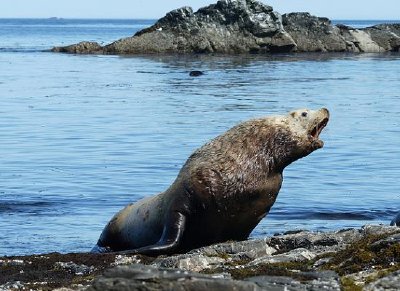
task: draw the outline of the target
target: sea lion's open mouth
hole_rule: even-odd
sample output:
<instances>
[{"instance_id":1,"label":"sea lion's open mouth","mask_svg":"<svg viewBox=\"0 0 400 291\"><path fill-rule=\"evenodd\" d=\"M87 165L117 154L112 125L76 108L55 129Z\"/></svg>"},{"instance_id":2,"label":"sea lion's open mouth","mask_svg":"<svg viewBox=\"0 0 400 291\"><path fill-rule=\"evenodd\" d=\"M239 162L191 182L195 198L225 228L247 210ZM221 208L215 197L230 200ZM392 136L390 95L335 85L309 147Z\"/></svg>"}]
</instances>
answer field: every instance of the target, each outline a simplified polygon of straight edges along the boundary
<instances>
[{"instance_id":1,"label":"sea lion's open mouth","mask_svg":"<svg viewBox=\"0 0 400 291\"><path fill-rule=\"evenodd\" d=\"M329 118L324 118L323 120L314 127L312 129L310 133L311 137L314 139L318 139L320 134L327 124L329 120Z\"/></svg>"}]
</instances>

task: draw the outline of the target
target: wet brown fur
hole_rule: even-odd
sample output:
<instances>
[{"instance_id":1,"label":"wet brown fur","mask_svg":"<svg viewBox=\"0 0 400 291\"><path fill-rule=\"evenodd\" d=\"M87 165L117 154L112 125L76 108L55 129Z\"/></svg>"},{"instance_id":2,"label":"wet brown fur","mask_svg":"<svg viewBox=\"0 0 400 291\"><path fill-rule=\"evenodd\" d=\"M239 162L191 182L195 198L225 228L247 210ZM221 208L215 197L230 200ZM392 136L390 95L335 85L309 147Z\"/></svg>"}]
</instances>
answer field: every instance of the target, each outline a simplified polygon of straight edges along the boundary
<instances>
[{"instance_id":1,"label":"wet brown fur","mask_svg":"<svg viewBox=\"0 0 400 291\"><path fill-rule=\"evenodd\" d=\"M250 233L264 216L268 213L275 201L282 184L282 173L285 167L294 161L323 146L323 142L309 134L324 119L328 119L329 113L325 108L318 111L299 110L283 116L260 118L241 123L207 143L192 154L181 169L174 183L164 192L129 205L118 213L105 228L99 240L99 246L117 250L135 249L156 244L162 244L165 239L166 221L170 221L174 214L178 213L187 218L182 235L179 239L179 243L168 252L179 252L222 241L246 239ZM303 112L308 112L308 120L302 117Z\"/></svg>"}]
</instances>

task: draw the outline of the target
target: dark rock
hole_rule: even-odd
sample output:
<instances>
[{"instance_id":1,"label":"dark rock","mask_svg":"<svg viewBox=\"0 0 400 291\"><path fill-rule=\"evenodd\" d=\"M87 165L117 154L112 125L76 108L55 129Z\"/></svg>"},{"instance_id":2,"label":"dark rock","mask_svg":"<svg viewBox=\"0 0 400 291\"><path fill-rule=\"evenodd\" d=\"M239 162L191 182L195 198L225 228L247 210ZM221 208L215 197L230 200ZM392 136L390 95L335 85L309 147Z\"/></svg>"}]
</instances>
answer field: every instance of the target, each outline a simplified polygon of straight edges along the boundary
<instances>
[{"instance_id":1,"label":"dark rock","mask_svg":"<svg viewBox=\"0 0 400 291\"><path fill-rule=\"evenodd\" d=\"M400 211L393 219L390 224L392 226L400 226Z\"/></svg>"},{"instance_id":2,"label":"dark rock","mask_svg":"<svg viewBox=\"0 0 400 291\"><path fill-rule=\"evenodd\" d=\"M77 44L61 47L55 47L50 51L55 52L69 53L80 54L88 54L92 53L93 54L102 53L102 47L96 42L92 42L84 41Z\"/></svg>"},{"instance_id":3,"label":"dark rock","mask_svg":"<svg viewBox=\"0 0 400 291\"><path fill-rule=\"evenodd\" d=\"M200 9L194 13L190 7L185 7L171 11L150 27L138 32L135 36L121 39L102 48L102 52L106 54L134 54L167 53L238 53L261 52L288 52L294 50L296 46L293 40L283 28L280 14L273 11L272 7L254 0L221 0L214 4ZM54 48L53 51L62 52L92 52L79 47L75 49L73 44L72 46ZM93 52L99 53L97 46Z\"/></svg>"},{"instance_id":4,"label":"dark rock","mask_svg":"<svg viewBox=\"0 0 400 291\"><path fill-rule=\"evenodd\" d=\"M400 52L400 24L381 24L383 25L378 25L371 27L363 29L364 32L368 33L372 40L380 46L383 50L387 51ZM400 225L400 216L398 221Z\"/></svg>"},{"instance_id":5,"label":"dark rock","mask_svg":"<svg viewBox=\"0 0 400 291\"><path fill-rule=\"evenodd\" d=\"M333 272L318 272L302 273L303 280L299 281L289 277L281 276L262 276L252 277L242 281L237 280L222 278L218 275L209 275L179 270L179 269L158 268L137 264L139 265L122 266L106 271L104 275L95 281L88 291L99 290L201 290L301 290L340 290L339 276Z\"/></svg>"},{"instance_id":6,"label":"dark rock","mask_svg":"<svg viewBox=\"0 0 400 291\"><path fill-rule=\"evenodd\" d=\"M176 269L159 268L137 264L129 266L122 266L106 271L102 277L96 279L88 291L99 290L112 290L116 291L121 290L206 290L204 291L213 290L261 290L257 285L251 282L240 281L229 279L225 279L197 273L184 271Z\"/></svg>"},{"instance_id":7,"label":"dark rock","mask_svg":"<svg viewBox=\"0 0 400 291\"><path fill-rule=\"evenodd\" d=\"M300 281L294 279L290 277L280 276L262 276L252 277L245 280L246 281L254 282L264 290L315 290L313 291L322 290L341 290L340 282L340 278L335 272L329 271L324 271L320 272L302 272L298 273L304 278Z\"/></svg>"},{"instance_id":8,"label":"dark rock","mask_svg":"<svg viewBox=\"0 0 400 291\"><path fill-rule=\"evenodd\" d=\"M202 71L194 70L196 71L191 71L189 74L189 76L196 77L200 76L204 74Z\"/></svg>"},{"instance_id":9,"label":"dark rock","mask_svg":"<svg viewBox=\"0 0 400 291\"><path fill-rule=\"evenodd\" d=\"M289 33L297 45L297 51L302 52L342 52L347 51L347 47L345 39L341 36L339 28L332 25L329 19L313 16L308 13L289 13L282 16L284 29Z\"/></svg>"},{"instance_id":10,"label":"dark rock","mask_svg":"<svg viewBox=\"0 0 400 291\"><path fill-rule=\"evenodd\" d=\"M119 53L124 54L147 53L233 53L256 52L286 52L295 49L295 44L292 39L283 29L280 15L269 6L254 0L221 0L214 4L200 9L194 13L190 7L185 7L171 11L149 28L139 32L133 37L120 40L104 47L105 53Z\"/></svg>"}]
</instances>

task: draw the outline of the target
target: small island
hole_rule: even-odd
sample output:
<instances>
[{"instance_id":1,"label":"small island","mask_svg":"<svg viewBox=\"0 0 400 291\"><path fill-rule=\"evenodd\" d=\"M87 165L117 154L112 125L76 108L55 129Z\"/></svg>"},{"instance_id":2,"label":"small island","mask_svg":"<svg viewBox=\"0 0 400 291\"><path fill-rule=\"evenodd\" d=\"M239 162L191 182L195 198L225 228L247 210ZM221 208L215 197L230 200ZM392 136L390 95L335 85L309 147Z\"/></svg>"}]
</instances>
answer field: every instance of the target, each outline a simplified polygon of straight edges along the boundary
<instances>
[{"instance_id":1,"label":"small island","mask_svg":"<svg viewBox=\"0 0 400 291\"><path fill-rule=\"evenodd\" d=\"M228 54L253 53L325 52L400 52L400 24L383 24L361 29L357 29L343 25L333 25L328 18L312 16L308 13L292 13L281 15L270 6L254 0L220 0L216 3L202 8L195 12L189 7L185 7L171 11L153 25L138 32L133 36L121 39L104 46L97 43L84 41L77 44L52 48L53 52L84 54L119 54L123 55L132 54L170 54L205 53Z\"/></svg>"}]
</instances>

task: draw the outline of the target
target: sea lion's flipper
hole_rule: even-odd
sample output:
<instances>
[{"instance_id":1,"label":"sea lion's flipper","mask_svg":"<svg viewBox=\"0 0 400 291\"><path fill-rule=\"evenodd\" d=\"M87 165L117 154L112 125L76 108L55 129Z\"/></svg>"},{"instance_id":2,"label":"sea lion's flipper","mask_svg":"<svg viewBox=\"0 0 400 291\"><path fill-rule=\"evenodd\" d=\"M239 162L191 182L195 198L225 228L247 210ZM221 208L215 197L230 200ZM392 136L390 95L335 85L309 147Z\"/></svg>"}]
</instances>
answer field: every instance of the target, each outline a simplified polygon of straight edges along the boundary
<instances>
[{"instance_id":1,"label":"sea lion's flipper","mask_svg":"<svg viewBox=\"0 0 400 291\"><path fill-rule=\"evenodd\" d=\"M156 244L143 247L136 249L119 252L117 253L126 254L140 254L152 256L156 256L162 254L171 254L175 252L178 247L184 231L186 222L186 216L179 212L173 212L169 217L166 224L165 224L161 238Z\"/></svg>"}]
</instances>

